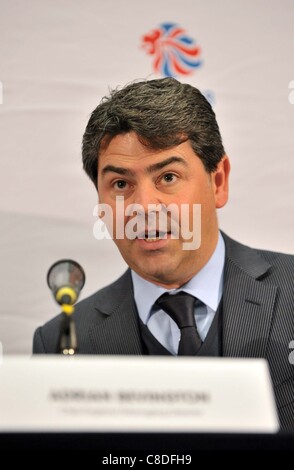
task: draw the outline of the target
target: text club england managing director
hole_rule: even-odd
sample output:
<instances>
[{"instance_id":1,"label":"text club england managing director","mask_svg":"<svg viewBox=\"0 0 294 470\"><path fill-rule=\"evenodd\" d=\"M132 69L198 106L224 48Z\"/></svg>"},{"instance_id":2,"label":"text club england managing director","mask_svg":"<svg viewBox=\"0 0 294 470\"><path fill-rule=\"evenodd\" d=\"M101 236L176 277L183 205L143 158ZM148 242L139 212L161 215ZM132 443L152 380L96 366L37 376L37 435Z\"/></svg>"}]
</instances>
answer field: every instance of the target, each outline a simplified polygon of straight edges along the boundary
<instances>
[{"instance_id":1,"label":"text club england managing director","mask_svg":"<svg viewBox=\"0 0 294 470\"><path fill-rule=\"evenodd\" d=\"M294 339L294 256L253 249L238 243L219 231L216 210L224 206L228 198L229 160L225 153L215 114L205 97L195 88L171 78L133 83L106 96L92 113L83 137L83 162L85 170L97 188L100 203L112 208L114 240L129 268L118 280L77 304L74 315L81 354L151 355L185 355L266 358L269 363L282 430L294 429L294 367L289 360L289 342ZM183 250L186 240L181 230L173 237L172 216L168 214L166 231L159 231L159 213L151 224L148 218L150 206L188 208L185 215L191 229L195 205L201 205L201 243ZM56 353L61 319L60 315L35 331L33 353ZM137 237L117 236L114 221L123 220L125 228L135 215L127 209L139 204L144 221L144 228ZM188 325L179 325L188 310L190 314ZM183 213L179 210L178 226L184 226ZM122 201L122 212L118 214L117 200Z\"/></svg>"}]
</instances>

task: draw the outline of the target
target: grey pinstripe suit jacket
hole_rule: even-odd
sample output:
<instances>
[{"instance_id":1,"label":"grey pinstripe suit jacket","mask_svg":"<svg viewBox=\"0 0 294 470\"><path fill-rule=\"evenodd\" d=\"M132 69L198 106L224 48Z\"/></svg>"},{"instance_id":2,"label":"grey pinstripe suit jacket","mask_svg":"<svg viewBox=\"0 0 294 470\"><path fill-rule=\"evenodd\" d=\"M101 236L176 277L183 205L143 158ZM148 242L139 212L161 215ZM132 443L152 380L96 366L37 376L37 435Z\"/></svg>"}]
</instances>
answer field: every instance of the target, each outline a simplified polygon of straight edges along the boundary
<instances>
[{"instance_id":1,"label":"grey pinstripe suit jacket","mask_svg":"<svg viewBox=\"0 0 294 470\"><path fill-rule=\"evenodd\" d=\"M226 248L225 279L224 283L222 339L223 356L232 357L262 357L267 358L270 368L282 430L294 430L294 366L289 359L291 351L289 344L294 338L294 256L260 250L255 250L240 244L223 234ZM120 279L77 304L74 315L77 328L80 354L104 354L137 355L143 354L138 324L138 318L133 296L131 276L129 269ZM56 353L61 314L36 330L34 337L33 353Z\"/></svg>"}]
</instances>

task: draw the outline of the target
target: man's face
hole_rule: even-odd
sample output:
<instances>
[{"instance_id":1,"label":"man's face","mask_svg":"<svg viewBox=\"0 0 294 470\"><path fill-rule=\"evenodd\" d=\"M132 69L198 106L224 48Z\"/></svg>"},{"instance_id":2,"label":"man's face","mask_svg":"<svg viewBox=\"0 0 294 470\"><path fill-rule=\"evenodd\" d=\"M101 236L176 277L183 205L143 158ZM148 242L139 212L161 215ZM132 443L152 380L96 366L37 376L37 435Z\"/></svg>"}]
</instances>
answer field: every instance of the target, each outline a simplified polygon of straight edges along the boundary
<instances>
[{"instance_id":1,"label":"man's face","mask_svg":"<svg viewBox=\"0 0 294 470\"><path fill-rule=\"evenodd\" d=\"M145 215L144 220L145 230L140 223L139 235L131 240L126 236L122 239L114 237L114 241L127 264L144 279L167 288L175 288L184 284L204 266L212 254L216 246L218 235L216 208L221 207L227 202L228 192L229 161L225 156L213 174L207 173L200 159L195 154L189 141L169 149L156 151L142 145L134 131L114 137L107 146L100 152L98 164L98 184L99 202L111 206L113 213L113 224L120 219L126 228L136 215L125 215L127 206L139 204ZM187 242L182 235L184 223L181 209L184 203L188 209L190 230L192 229L193 215L193 205L201 204L201 243L198 249L183 249L183 243ZM167 233L158 233L159 225L159 215L150 218L150 204L157 207L161 204L167 206L174 203L179 209L179 236L174 239L172 219L168 214L167 223ZM118 212L116 200L119 195L123 200L123 211ZM193 230L200 230L199 225Z\"/></svg>"}]
</instances>

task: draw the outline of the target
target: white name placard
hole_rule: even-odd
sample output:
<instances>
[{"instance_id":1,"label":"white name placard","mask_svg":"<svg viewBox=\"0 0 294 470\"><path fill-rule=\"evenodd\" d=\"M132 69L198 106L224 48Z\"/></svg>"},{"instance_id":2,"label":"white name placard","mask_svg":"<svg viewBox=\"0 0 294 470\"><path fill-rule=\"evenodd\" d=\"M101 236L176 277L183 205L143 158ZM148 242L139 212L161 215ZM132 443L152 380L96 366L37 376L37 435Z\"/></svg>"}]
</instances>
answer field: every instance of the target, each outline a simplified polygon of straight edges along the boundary
<instances>
[{"instance_id":1,"label":"white name placard","mask_svg":"<svg viewBox=\"0 0 294 470\"><path fill-rule=\"evenodd\" d=\"M106 432L253 432L269 433L278 431L278 421L269 373L266 361L261 359L192 358L168 357L78 356L73 357L51 356L37 356L32 358L12 357L4 358L0 366L0 431L28 431L73 432L77 431Z\"/></svg>"}]
</instances>

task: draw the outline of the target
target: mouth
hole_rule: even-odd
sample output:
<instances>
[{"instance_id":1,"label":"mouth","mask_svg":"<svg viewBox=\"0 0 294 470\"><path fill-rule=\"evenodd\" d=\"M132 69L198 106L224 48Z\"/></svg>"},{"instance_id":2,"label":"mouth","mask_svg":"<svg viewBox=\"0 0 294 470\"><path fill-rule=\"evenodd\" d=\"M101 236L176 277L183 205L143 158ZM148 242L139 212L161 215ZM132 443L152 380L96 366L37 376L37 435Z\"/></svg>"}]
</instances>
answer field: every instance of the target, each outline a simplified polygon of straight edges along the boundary
<instances>
[{"instance_id":1,"label":"mouth","mask_svg":"<svg viewBox=\"0 0 294 470\"><path fill-rule=\"evenodd\" d=\"M171 231L167 231L167 232L164 231L150 230L137 236L137 239L142 240L143 240L148 243L151 243L166 239L171 235Z\"/></svg>"}]
</instances>

